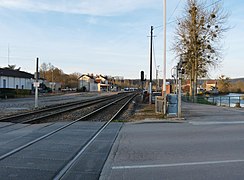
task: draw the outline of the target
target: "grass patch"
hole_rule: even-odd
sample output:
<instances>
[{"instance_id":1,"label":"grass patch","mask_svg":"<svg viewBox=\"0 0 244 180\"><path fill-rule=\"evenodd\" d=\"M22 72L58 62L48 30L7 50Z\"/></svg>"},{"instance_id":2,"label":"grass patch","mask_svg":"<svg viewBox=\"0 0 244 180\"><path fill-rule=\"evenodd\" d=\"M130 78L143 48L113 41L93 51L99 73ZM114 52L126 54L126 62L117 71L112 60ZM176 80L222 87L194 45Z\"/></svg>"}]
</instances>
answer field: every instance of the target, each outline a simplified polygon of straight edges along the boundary
<instances>
[{"instance_id":1,"label":"grass patch","mask_svg":"<svg viewBox=\"0 0 244 180\"><path fill-rule=\"evenodd\" d=\"M123 122L121 123L127 122L131 122L128 120L115 120L117 119L113 120L112 122L116 122L120 123Z\"/></svg>"},{"instance_id":2,"label":"grass patch","mask_svg":"<svg viewBox=\"0 0 244 180\"><path fill-rule=\"evenodd\" d=\"M163 114L157 114L155 111L155 107L154 103L153 105L144 104L141 108L136 111L130 118L130 120L134 121L135 120L153 119L164 119L164 118Z\"/></svg>"}]
</instances>

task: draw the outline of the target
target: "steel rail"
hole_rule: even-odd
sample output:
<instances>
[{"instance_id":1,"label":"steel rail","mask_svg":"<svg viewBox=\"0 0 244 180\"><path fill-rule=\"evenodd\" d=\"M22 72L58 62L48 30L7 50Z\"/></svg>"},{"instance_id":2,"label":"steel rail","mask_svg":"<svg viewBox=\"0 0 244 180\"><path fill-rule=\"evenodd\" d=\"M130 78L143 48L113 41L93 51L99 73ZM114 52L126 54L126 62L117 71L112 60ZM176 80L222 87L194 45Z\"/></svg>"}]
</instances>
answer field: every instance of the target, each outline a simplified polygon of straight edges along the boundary
<instances>
[{"instance_id":1,"label":"steel rail","mask_svg":"<svg viewBox=\"0 0 244 180\"><path fill-rule=\"evenodd\" d=\"M123 105L113 116L113 117L104 124L91 138L84 146L63 168L59 172L53 179L55 180L59 180L63 178L67 173L74 165L82 154L97 137L118 115L128 104L137 94L135 94L127 100ZM116 103L115 101L113 104Z\"/></svg>"},{"instance_id":2,"label":"steel rail","mask_svg":"<svg viewBox=\"0 0 244 180\"><path fill-rule=\"evenodd\" d=\"M65 125L44 135L21 146L12 150L11 151L0 156L0 160L2 160L22 150L32 145L33 144L38 142L64 129L88 117L93 115L102 110L108 107L125 98L125 97L120 98L104 106L97 109L96 110L89 113ZM128 96L127 94L126 98Z\"/></svg>"},{"instance_id":3,"label":"steel rail","mask_svg":"<svg viewBox=\"0 0 244 180\"><path fill-rule=\"evenodd\" d=\"M44 109L40 111L36 112L32 112L19 115L18 115L15 117L8 117L6 121L8 122L9 121L13 123L32 123L42 120L40 119L50 118L59 114L68 112L72 111L89 106L103 101L105 100L109 100L119 96L121 95L112 95L114 96L105 97L97 99L95 99L84 101L77 103L62 106L58 106L53 108L48 109ZM12 120L10 121L11 118L15 119L18 118L23 118L26 116L27 119L28 117L29 116L36 115L39 113L45 113L50 112L49 114L40 115L37 117L32 118L24 121L16 120ZM67 108L69 109L60 110L56 112L51 112L52 111L59 109L61 108ZM83 103L81 106L80 103ZM6 126L10 126L12 125L8 125ZM76 107L71 107L74 106ZM5 125L4 127L6 127ZM1 130L1 126L0 128ZM71 108L68 108L69 107Z\"/></svg>"},{"instance_id":4,"label":"steel rail","mask_svg":"<svg viewBox=\"0 0 244 180\"><path fill-rule=\"evenodd\" d=\"M0 121L7 122L13 119L20 118L22 118L26 116L37 115L35 114L51 111L56 110L62 108L70 107L72 106L79 105L81 103L88 103L95 100L102 100L110 98L112 98L117 95L113 95L111 96L107 96L96 98L94 98L86 100L71 102L63 104L59 104L53 107L54 106L43 108L44 109L35 110L31 112L29 112L18 114L12 115L5 117L0 118Z\"/></svg>"},{"instance_id":5,"label":"steel rail","mask_svg":"<svg viewBox=\"0 0 244 180\"><path fill-rule=\"evenodd\" d=\"M68 109L61 110L57 112L54 112L50 114L48 114L41 116L28 120L21 122L22 123L34 123L38 121L41 121L42 119L49 118L53 117L62 113L66 113L72 111L83 108L88 107L97 103L104 102L104 101L108 101L113 98L115 97L111 97L107 99L101 99L93 101L88 102L85 104L79 105L81 106L72 107Z\"/></svg>"}]
</instances>

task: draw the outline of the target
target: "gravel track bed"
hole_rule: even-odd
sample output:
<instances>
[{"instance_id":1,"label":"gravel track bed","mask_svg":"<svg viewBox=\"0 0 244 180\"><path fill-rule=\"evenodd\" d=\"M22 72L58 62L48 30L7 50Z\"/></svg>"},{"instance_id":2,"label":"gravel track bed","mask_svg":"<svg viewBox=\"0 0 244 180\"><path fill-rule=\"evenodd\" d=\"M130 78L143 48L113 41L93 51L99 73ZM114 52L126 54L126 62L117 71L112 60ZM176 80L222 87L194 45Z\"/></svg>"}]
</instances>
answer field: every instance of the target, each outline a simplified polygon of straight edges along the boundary
<instances>
[{"instance_id":1,"label":"gravel track bed","mask_svg":"<svg viewBox=\"0 0 244 180\"><path fill-rule=\"evenodd\" d=\"M101 96L115 94L113 93L91 93L87 92L85 93L74 93L57 95L49 96L40 96L38 102L39 108L43 108L49 106L60 104L64 104L70 102L89 99ZM0 99L0 118L8 115L30 111L34 109L34 97L30 97L26 98L6 99Z\"/></svg>"},{"instance_id":2,"label":"gravel track bed","mask_svg":"<svg viewBox=\"0 0 244 180\"><path fill-rule=\"evenodd\" d=\"M91 105L91 106L80 109L65 113L61 113L60 115L43 120L40 122L37 123L43 123L56 122L56 121L60 122L64 122L71 121L81 118L83 116L88 115L86 114L90 113L95 110L109 103L110 102L112 101L110 100L105 100L105 101L98 103L100 104Z\"/></svg>"},{"instance_id":3,"label":"gravel track bed","mask_svg":"<svg viewBox=\"0 0 244 180\"><path fill-rule=\"evenodd\" d=\"M113 117L115 113L116 112L120 109L125 102L129 100L128 99L131 97L128 98L128 97L124 99L123 100L116 103L112 106L109 107L105 109L104 110L101 115L101 113L100 113L93 116L87 119L87 120L92 121L97 121L101 122L103 121L107 121ZM126 111L126 110L127 109L123 110Z\"/></svg>"}]
</instances>

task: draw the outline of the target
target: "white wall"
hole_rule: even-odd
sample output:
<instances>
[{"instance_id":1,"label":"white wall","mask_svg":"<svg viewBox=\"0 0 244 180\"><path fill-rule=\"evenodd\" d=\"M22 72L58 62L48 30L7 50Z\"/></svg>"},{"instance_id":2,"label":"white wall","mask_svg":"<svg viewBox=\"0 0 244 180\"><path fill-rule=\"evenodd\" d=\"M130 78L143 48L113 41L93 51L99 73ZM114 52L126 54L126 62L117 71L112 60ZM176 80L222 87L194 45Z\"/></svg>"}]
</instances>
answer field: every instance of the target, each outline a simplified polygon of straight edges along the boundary
<instances>
[{"instance_id":1,"label":"white wall","mask_svg":"<svg viewBox=\"0 0 244 180\"><path fill-rule=\"evenodd\" d=\"M97 91L98 91L98 84L96 83L90 83L90 91L94 91L92 92Z\"/></svg>"},{"instance_id":2,"label":"white wall","mask_svg":"<svg viewBox=\"0 0 244 180\"><path fill-rule=\"evenodd\" d=\"M5 88L10 88L15 89L16 89L16 85L18 85L18 89L22 89L22 85L24 90L25 89L31 90L32 86L32 82L31 79L23 78L14 77L0 76L0 88L3 88L5 87L2 86L4 85L3 82L5 79L6 81L6 86Z\"/></svg>"},{"instance_id":3,"label":"white wall","mask_svg":"<svg viewBox=\"0 0 244 180\"><path fill-rule=\"evenodd\" d=\"M88 82L84 80L80 80L80 88L85 87L86 87L86 91L91 91L89 92L94 91L92 92L97 91L98 91L98 83L92 82Z\"/></svg>"}]
</instances>

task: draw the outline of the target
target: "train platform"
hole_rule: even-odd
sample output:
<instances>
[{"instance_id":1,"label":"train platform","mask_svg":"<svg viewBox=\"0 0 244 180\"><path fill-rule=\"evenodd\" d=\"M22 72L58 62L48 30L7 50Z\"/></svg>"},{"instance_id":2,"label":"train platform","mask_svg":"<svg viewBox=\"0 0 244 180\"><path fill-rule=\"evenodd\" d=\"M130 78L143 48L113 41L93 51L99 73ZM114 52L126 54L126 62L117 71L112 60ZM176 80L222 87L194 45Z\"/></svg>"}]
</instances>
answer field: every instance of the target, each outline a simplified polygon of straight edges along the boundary
<instances>
[{"instance_id":1,"label":"train platform","mask_svg":"<svg viewBox=\"0 0 244 180\"><path fill-rule=\"evenodd\" d=\"M101 173L100 180L146 180L151 179L155 180L170 179L174 180L181 179L243 179L244 173L242 170L244 165L244 157L243 153L244 143L244 136L243 132L244 126L244 113L243 109L238 109L188 103L183 105L183 113L187 120L173 122L170 120L147 120L136 122L125 123L122 128L119 134Z\"/></svg>"}]
</instances>

